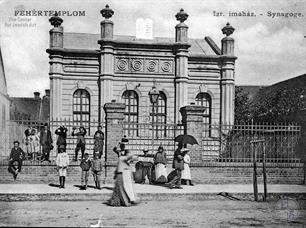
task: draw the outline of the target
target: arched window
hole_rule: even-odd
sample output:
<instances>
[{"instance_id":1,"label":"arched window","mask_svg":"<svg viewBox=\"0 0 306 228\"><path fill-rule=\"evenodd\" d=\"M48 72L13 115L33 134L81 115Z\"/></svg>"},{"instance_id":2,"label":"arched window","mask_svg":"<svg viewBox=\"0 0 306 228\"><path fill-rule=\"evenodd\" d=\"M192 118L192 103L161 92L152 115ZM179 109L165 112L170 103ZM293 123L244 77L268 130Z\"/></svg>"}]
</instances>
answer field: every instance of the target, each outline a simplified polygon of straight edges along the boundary
<instances>
[{"instance_id":1,"label":"arched window","mask_svg":"<svg viewBox=\"0 0 306 228\"><path fill-rule=\"evenodd\" d=\"M203 131L204 137L210 137L211 135L211 96L207 93L202 92L198 94L197 95L195 99L196 103L196 105L207 107L206 108L203 115L203 121L205 125L204 126L204 133Z\"/></svg>"},{"instance_id":2,"label":"arched window","mask_svg":"<svg viewBox=\"0 0 306 228\"><path fill-rule=\"evenodd\" d=\"M153 123L155 123L159 125L155 126L156 135L157 137L166 136L166 130L165 126L161 126L160 124L166 124L167 118L167 100L166 95L162 92L160 92L158 98L157 102L154 106L154 112L152 108L151 108L151 112L150 115L153 119ZM152 107L152 103L151 106Z\"/></svg>"},{"instance_id":3,"label":"arched window","mask_svg":"<svg viewBox=\"0 0 306 228\"><path fill-rule=\"evenodd\" d=\"M84 126L87 130L89 130L90 122L90 95L87 90L81 89L79 89L75 91L73 95L73 120L76 124L80 126Z\"/></svg>"},{"instance_id":4,"label":"arched window","mask_svg":"<svg viewBox=\"0 0 306 228\"><path fill-rule=\"evenodd\" d=\"M122 95L122 99L123 99L126 106L124 116L125 114L125 121L130 124L128 124L128 135L132 135L130 134L137 135L138 133L138 129L137 125L133 125L132 123L138 123L138 112L139 104L138 106L139 100L138 96L136 92L132 90L126 90Z\"/></svg>"}]
</instances>

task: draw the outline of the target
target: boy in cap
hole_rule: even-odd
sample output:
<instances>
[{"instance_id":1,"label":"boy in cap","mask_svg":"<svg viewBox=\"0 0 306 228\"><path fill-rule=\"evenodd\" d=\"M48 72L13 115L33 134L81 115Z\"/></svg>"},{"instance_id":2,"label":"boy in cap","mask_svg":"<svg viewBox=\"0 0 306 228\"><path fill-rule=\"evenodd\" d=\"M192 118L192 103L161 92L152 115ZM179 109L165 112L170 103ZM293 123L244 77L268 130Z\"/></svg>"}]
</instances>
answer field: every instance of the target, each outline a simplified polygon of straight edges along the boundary
<instances>
[{"instance_id":1,"label":"boy in cap","mask_svg":"<svg viewBox=\"0 0 306 228\"><path fill-rule=\"evenodd\" d=\"M25 154L23 150L19 147L19 141L14 141L14 146L11 150L11 151L9 159L9 164L8 171L13 174L14 181L15 180L16 180L18 173L21 172L22 162L24 160ZM16 168L14 164L16 161L18 165L18 167Z\"/></svg>"},{"instance_id":2,"label":"boy in cap","mask_svg":"<svg viewBox=\"0 0 306 228\"><path fill-rule=\"evenodd\" d=\"M89 171L91 167L92 163L91 165L91 159L90 161L88 153L85 153L84 159L81 160L80 166L82 170L81 179L81 186L82 184L81 190L85 190L87 189L87 185L88 181Z\"/></svg>"},{"instance_id":3,"label":"boy in cap","mask_svg":"<svg viewBox=\"0 0 306 228\"><path fill-rule=\"evenodd\" d=\"M92 166L91 168L93 176L95 183L96 188L100 190L101 189L100 184L100 179L103 167L102 161L99 157L99 152L95 152L97 153L94 153L94 159L92 161Z\"/></svg>"}]
</instances>

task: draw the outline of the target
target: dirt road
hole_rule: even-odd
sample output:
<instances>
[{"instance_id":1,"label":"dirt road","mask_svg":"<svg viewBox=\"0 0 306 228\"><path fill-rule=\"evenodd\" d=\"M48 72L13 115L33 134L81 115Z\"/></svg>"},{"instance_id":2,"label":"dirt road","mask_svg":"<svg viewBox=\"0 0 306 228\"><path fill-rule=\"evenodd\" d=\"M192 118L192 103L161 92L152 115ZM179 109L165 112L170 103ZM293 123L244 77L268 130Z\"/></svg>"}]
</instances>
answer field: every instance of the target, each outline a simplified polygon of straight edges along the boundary
<instances>
[{"instance_id":1,"label":"dirt road","mask_svg":"<svg viewBox=\"0 0 306 228\"><path fill-rule=\"evenodd\" d=\"M292 200L271 202L234 201L224 198L215 200L191 201L186 200L166 201L153 201L143 202L136 206L126 208L122 207L110 207L98 201L80 201L76 202L70 201L8 202L0 202L0 226L80 226L85 227L97 223L101 216L103 227L248 227L252 226L261 227L306 227L306 219L305 202L299 202Z\"/></svg>"}]
</instances>

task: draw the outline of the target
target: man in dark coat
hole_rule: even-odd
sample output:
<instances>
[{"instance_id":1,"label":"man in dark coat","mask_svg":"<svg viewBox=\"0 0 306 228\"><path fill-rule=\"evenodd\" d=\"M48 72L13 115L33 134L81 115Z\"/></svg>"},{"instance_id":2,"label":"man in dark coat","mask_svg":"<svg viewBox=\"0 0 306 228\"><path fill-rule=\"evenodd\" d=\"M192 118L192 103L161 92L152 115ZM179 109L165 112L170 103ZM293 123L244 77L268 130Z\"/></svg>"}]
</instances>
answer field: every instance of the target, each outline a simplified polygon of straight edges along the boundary
<instances>
[{"instance_id":1,"label":"man in dark coat","mask_svg":"<svg viewBox=\"0 0 306 228\"><path fill-rule=\"evenodd\" d=\"M60 126L59 128L55 130L55 134L58 135L57 142L56 142L58 150L59 153L60 149L60 148L65 151L66 151L67 141L66 143L67 133L68 129L64 126Z\"/></svg>"},{"instance_id":2,"label":"man in dark coat","mask_svg":"<svg viewBox=\"0 0 306 228\"><path fill-rule=\"evenodd\" d=\"M52 139L51 132L48 127L48 125L46 122L43 129L40 133L40 143L42 147L42 160L45 161L45 160L51 162L49 158L50 154L50 152L53 148L53 144L52 146L53 141Z\"/></svg>"},{"instance_id":3,"label":"man in dark coat","mask_svg":"<svg viewBox=\"0 0 306 228\"><path fill-rule=\"evenodd\" d=\"M81 150L82 155L81 158L82 160L84 157L85 147L86 143L85 136L87 132L85 128L82 125L78 130L77 132L75 127L73 127L72 136L77 136L77 144L75 150L75 159L73 160L77 161L78 155L79 150Z\"/></svg>"},{"instance_id":4,"label":"man in dark coat","mask_svg":"<svg viewBox=\"0 0 306 228\"><path fill-rule=\"evenodd\" d=\"M9 164L8 171L13 174L14 180L16 180L18 173L20 173L21 172L22 162L24 160L25 154L23 150L19 147L19 143L18 141L14 141L14 146L11 150L10 156L9 159ZM16 168L14 164L16 162L18 163L18 167Z\"/></svg>"},{"instance_id":5,"label":"man in dark coat","mask_svg":"<svg viewBox=\"0 0 306 228\"><path fill-rule=\"evenodd\" d=\"M182 153L183 144L179 143L177 148L174 154L172 169L173 167L175 170L175 175L173 179L169 182L169 188L182 188L181 185L181 172L184 168L183 154Z\"/></svg>"}]
</instances>

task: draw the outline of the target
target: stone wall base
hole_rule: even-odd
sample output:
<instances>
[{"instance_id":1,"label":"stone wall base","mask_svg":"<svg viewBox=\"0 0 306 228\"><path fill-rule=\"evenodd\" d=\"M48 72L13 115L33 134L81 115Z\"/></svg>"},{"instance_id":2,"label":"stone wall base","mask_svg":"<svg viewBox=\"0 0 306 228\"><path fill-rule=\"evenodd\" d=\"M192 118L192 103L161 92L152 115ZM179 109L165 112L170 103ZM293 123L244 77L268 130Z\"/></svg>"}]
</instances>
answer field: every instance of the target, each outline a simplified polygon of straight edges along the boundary
<instances>
[{"instance_id":1,"label":"stone wall base","mask_svg":"<svg viewBox=\"0 0 306 228\"><path fill-rule=\"evenodd\" d=\"M222 167L191 167L191 175L195 184L251 184L253 176L253 167ZM27 165L23 166L22 171L15 182L13 180L13 176L7 171L7 165L0 164L0 184L9 183L38 184L44 183L47 184L58 183L58 176L54 165L47 165L41 166ZM303 184L304 180L304 172L303 167L267 167L267 179L269 184ZM78 164L69 167L67 175L67 182L71 184L79 185L81 181L81 170ZM115 167L113 165L102 172L101 180L107 183L113 183ZM258 182L262 183L262 169L258 168ZM93 178L90 174L89 180L89 184L94 186ZM168 174L172 169L168 168Z\"/></svg>"}]
</instances>

